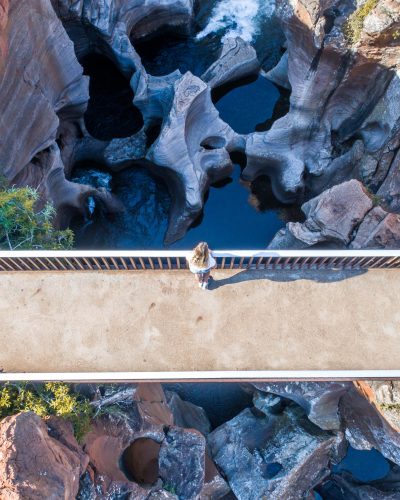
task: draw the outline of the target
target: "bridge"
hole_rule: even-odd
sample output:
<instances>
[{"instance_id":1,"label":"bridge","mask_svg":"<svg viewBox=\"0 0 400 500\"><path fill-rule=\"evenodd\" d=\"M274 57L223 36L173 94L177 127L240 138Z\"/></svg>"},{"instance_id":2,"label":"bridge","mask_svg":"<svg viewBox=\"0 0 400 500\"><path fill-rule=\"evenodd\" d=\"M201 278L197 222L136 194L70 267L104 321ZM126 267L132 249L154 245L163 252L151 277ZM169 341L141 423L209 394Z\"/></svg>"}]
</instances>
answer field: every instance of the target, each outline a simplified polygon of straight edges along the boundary
<instances>
[{"instance_id":1,"label":"bridge","mask_svg":"<svg viewBox=\"0 0 400 500\"><path fill-rule=\"evenodd\" d=\"M178 251L98 252L0 252L0 379L113 380L307 379L400 378L398 362L400 358L400 251L250 251L218 251L214 253L218 264L210 291L200 290L186 267L187 252Z\"/></svg>"}]
</instances>

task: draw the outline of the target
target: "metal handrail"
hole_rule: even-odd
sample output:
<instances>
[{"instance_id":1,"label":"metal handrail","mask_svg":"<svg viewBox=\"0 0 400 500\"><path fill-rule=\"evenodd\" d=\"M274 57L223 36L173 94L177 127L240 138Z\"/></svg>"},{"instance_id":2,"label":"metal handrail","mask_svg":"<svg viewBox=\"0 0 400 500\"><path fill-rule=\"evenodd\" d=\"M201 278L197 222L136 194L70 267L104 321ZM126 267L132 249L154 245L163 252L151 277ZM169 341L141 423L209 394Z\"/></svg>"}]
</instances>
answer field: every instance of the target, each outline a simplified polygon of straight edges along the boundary
<instances>
[{"instance_id":1,"label":"metal handrail","mask_svg":"<svg viewBox=\"0 0 400 500\"><path fill-rule=\"evenodd\" d=\"M0 272L27 271L110 271L121 270L126 271L155 270L181 270L187 268L187 258L191 251L179 250L146 250L118 251L100 250L44 251L22 250L20 251L0 251ZM272 270L286 269L290 270L307 269L365 269L382 268L387 269L400 268L400 250L216 250L213 254L217 262L217 267L221 269L247 269Z\"/></svg>"}]
</instances>

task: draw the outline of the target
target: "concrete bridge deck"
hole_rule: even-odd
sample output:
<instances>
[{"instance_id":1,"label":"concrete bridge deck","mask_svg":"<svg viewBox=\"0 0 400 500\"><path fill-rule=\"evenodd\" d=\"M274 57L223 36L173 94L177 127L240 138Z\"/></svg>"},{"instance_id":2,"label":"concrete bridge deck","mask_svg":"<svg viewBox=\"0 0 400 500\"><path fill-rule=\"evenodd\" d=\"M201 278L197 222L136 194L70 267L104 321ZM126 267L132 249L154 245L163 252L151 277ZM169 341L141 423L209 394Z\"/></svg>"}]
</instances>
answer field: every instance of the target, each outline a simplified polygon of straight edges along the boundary
<instances>
[{"instance_id":1,"label":"concrete bridge deck","mask_svg":"<svg viewBox=\"0 0 400 500\"><path fill-rule=\"evenodd\" d=\"M214 288L208 292L199 289L188 271L173 271L95 272L3 272L0 277L0 367L6 372L120 372L230 370L399 370L400 360L400 270L340 271L242 271L216 270Z\"/></svg>"}]
</instances>

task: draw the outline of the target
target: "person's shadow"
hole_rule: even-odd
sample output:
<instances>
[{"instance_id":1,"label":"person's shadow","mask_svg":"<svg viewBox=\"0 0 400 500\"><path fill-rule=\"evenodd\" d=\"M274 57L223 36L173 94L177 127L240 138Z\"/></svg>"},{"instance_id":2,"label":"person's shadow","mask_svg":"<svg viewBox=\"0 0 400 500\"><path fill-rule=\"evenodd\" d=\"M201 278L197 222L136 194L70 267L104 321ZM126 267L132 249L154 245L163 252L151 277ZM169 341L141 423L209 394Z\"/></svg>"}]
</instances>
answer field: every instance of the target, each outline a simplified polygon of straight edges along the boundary
<instances>
[{"instance_id":1,"label":"person's shadow","mask_svg":"<svg viewBox=\"0 0 400 500\"><path fill-rule=\"evenodd\" d=\"M365 269L354 270L338 269L329 269L325 270L319 269L308 269L306 270L241 270L236 274L227 278L217 279L213 278L210 283L209 289L214 290L223 286L234 285L242 282L249 281L267 280L281 282L287 282L299 280L310 280L323 283L335 282L353 278L362 275L368 271ZM218 274L218 270L215 272Z\"/></svg>"}]
</instances>

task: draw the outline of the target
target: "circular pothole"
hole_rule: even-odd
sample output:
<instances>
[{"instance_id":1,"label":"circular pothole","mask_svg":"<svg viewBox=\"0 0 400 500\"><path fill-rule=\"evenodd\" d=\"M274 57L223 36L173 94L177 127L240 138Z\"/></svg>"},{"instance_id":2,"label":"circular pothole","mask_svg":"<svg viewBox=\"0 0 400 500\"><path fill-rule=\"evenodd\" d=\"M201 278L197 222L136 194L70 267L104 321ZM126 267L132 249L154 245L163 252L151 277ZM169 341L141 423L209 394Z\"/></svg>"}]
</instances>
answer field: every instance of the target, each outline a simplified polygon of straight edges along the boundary
<instances>
[{"instance_id":1,"label":"circular pothole","mask_svg":"<svg viewBox=\"0 0 400 500\"><path fill-rule=\"evenodd\" d=\"M155 484L159 475L158 460L161 445L152 439L148 438L139 438L126 448L122 456L122 463L123 469L128 478L143 486L146 486Z\"/></svg>"}]
</instances>

